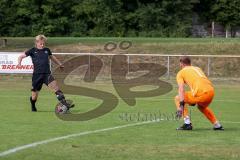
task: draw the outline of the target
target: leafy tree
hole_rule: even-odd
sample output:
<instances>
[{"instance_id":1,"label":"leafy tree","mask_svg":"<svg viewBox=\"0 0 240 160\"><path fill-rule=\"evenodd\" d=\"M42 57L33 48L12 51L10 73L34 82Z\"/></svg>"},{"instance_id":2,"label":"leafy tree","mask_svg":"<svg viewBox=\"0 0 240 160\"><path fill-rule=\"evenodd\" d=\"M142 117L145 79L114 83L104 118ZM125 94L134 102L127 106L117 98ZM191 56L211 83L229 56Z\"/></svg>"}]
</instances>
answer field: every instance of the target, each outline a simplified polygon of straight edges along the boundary
<instances>
[{"instance_id":1,"label":"leafy tree","mask_svg":"<svg viewBox=\"0 0 240 160\"><path fill-rule=\"evenodd\" d=\"M197 2L196 1L192 1L178 0L174 1L164 0L158 1L156 0L154 4L153 2L147 3L145 0L144 3L140 5L139 9L137 11L139 25L140 33L146 33L143 35L150 36L168 36L166 37L188 36L190 28L191 28L192 16L193 10L192 12L193 4Z\"/></svg>"},{"instance_id":2,"label":"leafy tree","mask_svg":"<svg viewBox=\"0 0 240 160\"><path fill-rule=\"evenodd\" d=\"M192 26L192 16L195 11L207 22L213 20L221 23L227 28L233 28L240 25L239 15L240 11L240 0L234 0L156 0L85 0L4 0L0 0L0 36L33 36L40 33L43 33L49 36L151 36L174 37L183 37L190 36L190 30Z\"/></svg>"},{"instance_id":3,"label":"leafy tree","mask_svg":"<svg viewBox=\"0 0 240 160\"><path fill-rule=\"evenodd\" d=\"M238 0L217 0L215 4L212 7L211 13L214 15L213 19L218 22L219 22L223 25L224 25L226 29L231 29L239 25L240 25L240 1Z\"/></svg>"}]
</instances>

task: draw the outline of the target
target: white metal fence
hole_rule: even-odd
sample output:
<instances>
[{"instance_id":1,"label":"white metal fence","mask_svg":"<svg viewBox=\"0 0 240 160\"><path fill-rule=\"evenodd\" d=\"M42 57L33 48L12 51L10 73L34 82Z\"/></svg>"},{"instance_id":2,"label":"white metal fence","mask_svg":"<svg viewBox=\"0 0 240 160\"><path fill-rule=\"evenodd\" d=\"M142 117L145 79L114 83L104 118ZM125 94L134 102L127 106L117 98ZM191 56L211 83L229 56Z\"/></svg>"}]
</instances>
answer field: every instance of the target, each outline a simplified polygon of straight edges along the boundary
<instances>
[{"instance_id":1,"label":"white metal fence","mask_svg":"<svg viewBox=\"0 0 240 160\"><path fill-rule=\"evenodd\" d=\"M189 56L192 60L192 64L196 66L198 66L203 69L206 74L210 77L215 78L240 78L240 55L186 55ZM179 58L185 55L174 55L154 54L122 54L127 57L127 61L128 69L129 71L129 65L131 65L131 63L153 63L160 64L166 67L167 69L165 76L169 78L176 75L176 74L179 70ZM94 66L92 65L91 64L91 56L93 56L97 57L102 60L104 65L102 69L102 75L106 75L109 71L110 73L112 63L111 60L113 56L116 56L120 54L98 53L55 53L55 55L60 56L63 61L68 59L74 56L89 56L88 62L88 66ZM91 72L91 67L90 70Z\"/></svg>"},{"instance_id":2,"label":"white metal fence","mask_svg":"<svg viewBox=\"0 0 240 160\"><path fill-rule=\"evenodd\" d=\"M89 73L94 72L95 68L100 66L96 66L92 60L92 57L96 57L102 61L103 65L99 74L100 77L109 77L111 72L112 60L113 56L123 55L126 56L127 62L128 73L131 73L129 66L134 63L151 63L163 65L167 68L166 72L164 76L168 78L176 76L176 74L179 70L179 58L184 55L175 55L153 54L122 54L100 53L54 53L61 61L66 62L70 59L75 58L79 56L84 56L86 61L84 64L88 67ZM192 60L192 64L199 67L203 69L206 74L210 77L215 78L240 78L240 55L188 55ZM7 54L13 54L17 56L21 52L0 52L0 55ZM86 72L86 67L85 70L82 67L78 73L82 73ZM12 63L17 63L16 61Z\"/></svg>"}]
</instances>

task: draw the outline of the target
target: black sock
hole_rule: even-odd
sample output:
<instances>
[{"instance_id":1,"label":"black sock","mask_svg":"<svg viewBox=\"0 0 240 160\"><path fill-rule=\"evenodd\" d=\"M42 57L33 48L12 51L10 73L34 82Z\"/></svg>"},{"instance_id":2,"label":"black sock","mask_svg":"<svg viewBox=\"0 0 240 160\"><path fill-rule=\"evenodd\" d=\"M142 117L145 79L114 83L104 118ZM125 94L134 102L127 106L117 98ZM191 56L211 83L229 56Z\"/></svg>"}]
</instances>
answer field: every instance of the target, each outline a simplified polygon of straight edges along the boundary
<instances>
[{"instance_id":1,"label":"black sock","mask_svg":"<svg viewBox=\"0 0 240 160\"><path fill-rule=\"evenodd\" d=\"M33 100L31 96L30 98L31 106L32 107L32 111L37 111L35 104L37 100Z\"/></svg>"},{"instance_id":2,"label":"black sock","mask_svg":"<svg viewBox=\"0 0 240 160\"><path fill-rule=\"evenodd\" d=\"M73 106L75 105L70 103L72 102L67 102L63 93L61 90L59 90L55 92L56 95L59 102L64 105L68 107L69 108L75 107Z\"/></svg>"},{"instance_id":3,"label":"black sock","mask_svg":"<svg viewBox=\"0 0 240 160\"><path fill-rule=\"evenodd\" d=\"M57 98L61 103L66 102L65 97L62 91L60 90L56 91L55 93L57 97Z\"/></svg>"}]
</instances>

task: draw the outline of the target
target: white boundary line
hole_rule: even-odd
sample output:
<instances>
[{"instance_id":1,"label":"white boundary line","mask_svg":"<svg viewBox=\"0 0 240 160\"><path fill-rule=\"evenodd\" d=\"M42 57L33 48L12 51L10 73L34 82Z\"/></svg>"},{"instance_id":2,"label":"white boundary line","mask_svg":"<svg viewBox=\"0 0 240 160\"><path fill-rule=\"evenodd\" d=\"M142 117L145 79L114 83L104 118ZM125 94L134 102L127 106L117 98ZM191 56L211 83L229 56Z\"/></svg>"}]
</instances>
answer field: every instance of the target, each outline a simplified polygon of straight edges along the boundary
<instances>
[{"instance_id":1,"label":"white boundary line","mask_svg":"<svg viewBox=\"0 0 240 160\"><path fill-rule=\"evenodd\" d=\"M20 151L23 150L30 148L37 147L37 146L53 142L70 138L74 137L78 137L91 134L103 132L119 129L130 127L142 125L146 124L159 122L161 120L156 120L152 121L148 121L136 123L124 125L116 126L117 127L106 128L97 130L81 132L80 133L72 134L64 136L53 138L32 143L17 147L4 151L0 152L0 157L6 156Z\"/></svg>"},{"instance_id":2,"label":"white boundary line","mask_svg":"<svg viewBox=\"0 0 240 160\"><path fill-rule=\"evenodd\" d=\"M87 131L74 134L71 134L64 136L53 138L48 139L32 143L24 145L10 149L0 152L0 157L2 157L13 154L20 151L30 148L33 148L38 146L41 145L57 141L67 139L74 137L78 137L86 135L90 135L91 134L103 132L119 129L130 127L139 126L141 125L153 123L160 122L160 119L157 120L149 121L148 121L136 123L124 125L122 125L114 127L107 128L90 131ZM240 124L240 122L230 121L222 121L220 122L227 123Z\"/></svg>"},{"instance_id":3,"label":"white boundary line","mask_svg":"<svg viewBox=\"0 0 240 160\"><path fill-rule=\"evenodd\" d=\"M136 123L124 125L108 128L101 129L97 130L81 132L80 133L72 134L64 136L53 138L32 143L17 147L4 151L0 152L0 157L2 157L13 154L20 151L30 148L33 148L38 146L41 145L57 141L67 139L74 137L78 137L86 135L90 135L91 134L103 132L119 129L136 126L153 123L159 122L161 120L157 119L159 120L148 121ZM221 121L224 123L228 123L239 124L240 122L228 121Z\"/></svg>"}]
</instances>

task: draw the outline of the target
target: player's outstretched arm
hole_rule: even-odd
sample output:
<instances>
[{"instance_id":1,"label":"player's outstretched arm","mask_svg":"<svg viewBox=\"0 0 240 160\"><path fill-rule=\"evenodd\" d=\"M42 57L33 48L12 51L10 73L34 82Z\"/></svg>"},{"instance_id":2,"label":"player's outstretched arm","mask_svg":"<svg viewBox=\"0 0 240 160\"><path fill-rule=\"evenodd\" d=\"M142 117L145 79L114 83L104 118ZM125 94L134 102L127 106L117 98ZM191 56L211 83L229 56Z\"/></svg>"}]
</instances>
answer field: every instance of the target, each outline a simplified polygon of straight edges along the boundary
<instances>
[{"instance_id":1,"label":"player's outstretched arm","mask_svg":"<svg viewBox=\"0 0 240 160\"><path fill-rule=\"evenodd\" d=\"M50 58L53 62L57 64L61 67L63 68L64 67L62 63L53 55L51 55Z\"/></svg>"},{"instance_id":2,"label":"player's outstretched arm","mask_svg":"<svg viewBox=\"0 0 240 160\"><path fill-rule=\"evenodd\" d=\"M18 58L18 65L21 65L22 59L26 58L27 57L25 53L21 54Z\"/></svg>"}]
</instances>

